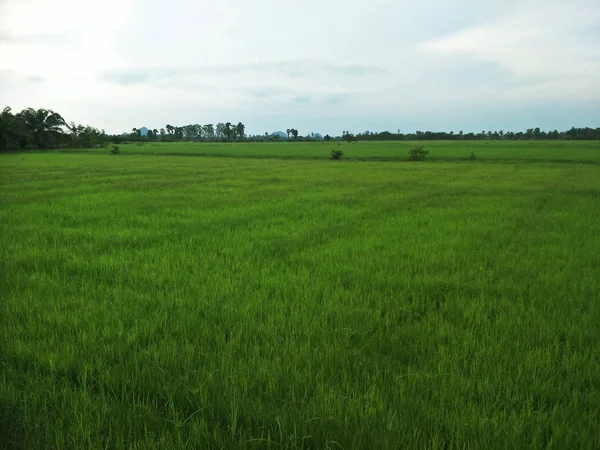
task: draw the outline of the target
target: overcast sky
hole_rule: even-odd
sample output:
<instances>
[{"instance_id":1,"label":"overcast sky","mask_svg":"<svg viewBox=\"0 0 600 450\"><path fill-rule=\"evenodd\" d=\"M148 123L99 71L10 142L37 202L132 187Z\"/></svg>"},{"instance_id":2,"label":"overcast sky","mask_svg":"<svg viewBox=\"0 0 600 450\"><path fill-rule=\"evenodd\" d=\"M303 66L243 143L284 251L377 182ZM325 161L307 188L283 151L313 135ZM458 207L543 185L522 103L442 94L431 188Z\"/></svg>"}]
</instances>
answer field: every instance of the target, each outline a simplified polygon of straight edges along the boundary
<instances>
[{"instance_id":1,"label":"overcast sky","mask_svg":"<svg viewBox=\"0 0 600 450\"><path fill-rule=\"evenodd\" d=\"M244 122L250 134L297 128L302 135L311 132L331 133L394 130L521 130L532 127L567 129L573 126L600 126L600 0L215 0L105 0L98 2L75 0L0 0L0 105L19 110L28 106L54 109L70 121L93 125L115 133L143 126L154 128L192 123Z\"/></svg>"}]
</instances>

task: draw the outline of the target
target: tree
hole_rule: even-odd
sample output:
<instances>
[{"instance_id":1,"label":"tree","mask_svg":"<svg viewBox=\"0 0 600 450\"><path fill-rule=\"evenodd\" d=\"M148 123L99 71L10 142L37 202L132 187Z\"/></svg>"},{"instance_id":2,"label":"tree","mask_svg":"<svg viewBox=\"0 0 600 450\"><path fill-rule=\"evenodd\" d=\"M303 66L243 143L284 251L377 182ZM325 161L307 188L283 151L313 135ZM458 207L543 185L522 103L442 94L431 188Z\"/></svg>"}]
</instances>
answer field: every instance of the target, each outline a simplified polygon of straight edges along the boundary
<instances>
[{"instance_id":1,"label":"tree","mask_svg":"<svg viewBox=\"0 0 600 450\"><path fill-rule=\"evenodd\" d=\"M292 131L289 127L287 130L286 128L286 132L288 136L288 140L290 138L291 132Z\"/></svg>"},{"instance_id":2,"label":"tree","mask_svg":"<svg viewBox=\"0 0 600 450\"><path fill-rule=\"evenodd\" d=\"M224 133L228 141L230 140L233 133L232 126L233 125L229 122L227 122L224 127Z\"/></svg>"},{"instance_id":3,"label":"tree","mask_svg":"<svg viewBox=\"0 0 600 450\"><path fill-rule=\"evenodd\" d=\"M26 136L22 133L23 129L22 122L19 117L14 115L10 107L5 107L0 114L0 150L6 150L15 146L21 140L20 137L25 138L23 147L26 146Z\"/></svg>"},{"instance_id":4,"label":"tree","mask_svg":"<svg viewBox=\"0 0 600 450\"><path fill-rule=\"evenodd\" d=\"M62 127L67 125L65 121L60 114L56 113L52 110L28 108L19 113L25 127L31 135L33 141L39 148L44 149L52 147L59 143L64 134Z\"/></svg>"},{"instance_id":5,"label":"tree","mask_svg":"<svg viewBox=\"0 0 600 450\"><path fill-rule=\"evenodd\" d=\"M203 126L204 134L204 136L208 139L214 139L215 135L215 129L213 124L208 124Z\"/></svg>"},{"instance_id":6,"label":"tree","mask_svg":"<svg viewBox=\"0 0 600 450\"><path fill-rule=\"evenodd\" d=\"M106 138L106 134L104 131L91 126L77 125L73 122L66 127L70 130L69 136L70 140L69 145L80 148L93 148L99 146L101 147L105 145Z\"/></svg>"},{"instance_id":7,"label":"tree","mask_svg":"<svg viewBox=\"0 0 600 450\"><path fill-rule=\"evenodd\" d=\"M294 129L289 130L291 131L292 136L294 140L297 140L298 136L298 130Z\"/></svg>"},{"instance_id":8,"label":"tree","mask_svg":"<svg viewBox=\"0 0 600 450\"><path fill-rule=\"evenodd\" d=\"M216 136L219 140L220 139L226 136L225 131L225 124L223 123L218 123L216 126Z\"/></svg>"},{"instance_id":9,"label":"tree","mask_svg":"<svg viewBox=\"0 0 600 450\"><path fill-rule=\"evenodd\" d=\"M425 160L429 152L429 151L420 146L419 146L409 150L409 160L414 161L421 161Z\"/></svg>"},{"instance_id":10,"label":"tree","mask_svg":"<svg viewBox=\"0 0 600 450\"><path fill-rule=\"evenodd\" d=\"M238 137L239 138L243 139L245 135L245 126L242 122L238 122L238 123L235 127L236 133Z\"/></svg>"}]
</instances>

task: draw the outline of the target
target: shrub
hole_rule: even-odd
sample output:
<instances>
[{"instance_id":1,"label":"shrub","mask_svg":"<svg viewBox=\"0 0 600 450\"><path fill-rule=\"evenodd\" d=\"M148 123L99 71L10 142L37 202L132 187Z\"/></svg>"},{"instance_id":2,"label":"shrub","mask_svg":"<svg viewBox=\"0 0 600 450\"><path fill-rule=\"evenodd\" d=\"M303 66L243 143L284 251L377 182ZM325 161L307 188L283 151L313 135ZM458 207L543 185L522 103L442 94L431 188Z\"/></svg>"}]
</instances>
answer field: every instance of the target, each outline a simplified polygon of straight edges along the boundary
<instances>
[{"instance_id":1,"label":"shrub","mask_svg":"<svg viewBox=\"0 0 600 450\"><path fill-rule=\"evenodd\" d=\"M414 161L421 161L425 160L429 152L429 151L424 149L421 145L410 150L409 151L409 160Z\"/></svg>"},{"instance_id":2,"label":"shrub","mask_svg":"<svg viewBox=\"0 0 600 450\"><path fill-rule=\"evenodd\" d=\"M477 159L477 158L474 152L471 152L469 156L469 160L473 161Z\"/></svg>"},{"instance_id":3,"label":"shrub","mask_svg":"<svg viewBox=\"0 0 600 450\"><path fill-rule=\"evenodd\" d=\"M119 154L120 152L119 146L115 145L113 145L111 151L112 154Z\"/></svg>"},{"instance_id":4,"label":"shrub","mask_svg":"<svg viewBox=\"0 0 600 450\"><path fill-rule=\"evenodd\" d=\"M340 160L343 155L344 154L342 150L338 149L338 150L333 149L331 153L331 159L334 160Z\"/></svg>"}]
</instances>

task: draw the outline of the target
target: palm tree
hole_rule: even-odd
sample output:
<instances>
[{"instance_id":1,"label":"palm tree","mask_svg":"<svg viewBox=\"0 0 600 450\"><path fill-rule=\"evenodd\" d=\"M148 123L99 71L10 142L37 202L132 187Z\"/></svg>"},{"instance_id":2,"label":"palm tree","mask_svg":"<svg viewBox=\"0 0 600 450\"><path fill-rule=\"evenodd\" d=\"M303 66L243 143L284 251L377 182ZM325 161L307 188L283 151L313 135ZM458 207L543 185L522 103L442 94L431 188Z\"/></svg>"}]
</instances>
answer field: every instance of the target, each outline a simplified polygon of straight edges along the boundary
<instances>
[{"instance_id":1,"label":"palm tree","mask_svg":"<svg viewBox=\"0 0 600 450\"><path fill-rule=\"evenodd\" d=\"M8 149L15 136L17 133L17 118L13 115L10 107L5 107L0 114L0 150L4 150Z\"/></svg>"},{"instance_id":2,"label":"palm tree","mask_svg":"<svg viewBox=\"0 0 600 450\"><path fill-rule=\"evenodd\" d=\"M31 134L34 142L38 147L43 149L51 147L57 143L64 133L62 127L67 125L61 115L50 110L29 108L22 111L20 115L26 128Z\"/></svg>"}]
</instances>

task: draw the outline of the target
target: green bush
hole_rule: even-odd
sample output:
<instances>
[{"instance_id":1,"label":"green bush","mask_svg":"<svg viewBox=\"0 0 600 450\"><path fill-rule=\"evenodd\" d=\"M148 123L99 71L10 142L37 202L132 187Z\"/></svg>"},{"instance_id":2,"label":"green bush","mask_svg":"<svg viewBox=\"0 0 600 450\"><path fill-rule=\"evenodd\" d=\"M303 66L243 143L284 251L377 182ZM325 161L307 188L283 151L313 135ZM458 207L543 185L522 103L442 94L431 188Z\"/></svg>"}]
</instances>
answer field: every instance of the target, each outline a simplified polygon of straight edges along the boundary
<instances>
[{"instance_id":1,"label":"green bush","mask_svg":"<svg viewBox=\"0 0 600 450\"><path fill-rule=\"evenodd\" d=\"M119 154L120 152L119 146L115 145L113 145L111 151L112 154Z\"/></svg>"},{"instance_id":2,"label":"green bush","mask_svg":"<svg viewBox=\"0 0 600 450\"><path fill-rule=\"evenodd\" d=\"M477 159L477 158L474 152L471 152L469 156L469 160L473 161Z\"/></svg>"},{"instance_id":3,"label":"green bush","mask_svg":"<svg viewBox=\"0 0 600 450\"><path fill-rule=\"evenodd\" d=\"M343 155L344 154L342 150L338 149L339 150L332 150L331 155L331 159L334 160L340 160Z\"/></svg>"},{"instance_id":4,"label":"green bush","mask_svg":"<svg viewBox=\"0 0 600 450\"><path fill-rule=\"evenodd\" d=\"M424 149L421 145L410 150L409 151L409 160L414 161L421 161L425 160L429 152L429 151Z\"/></svg>"}]
</instances>

